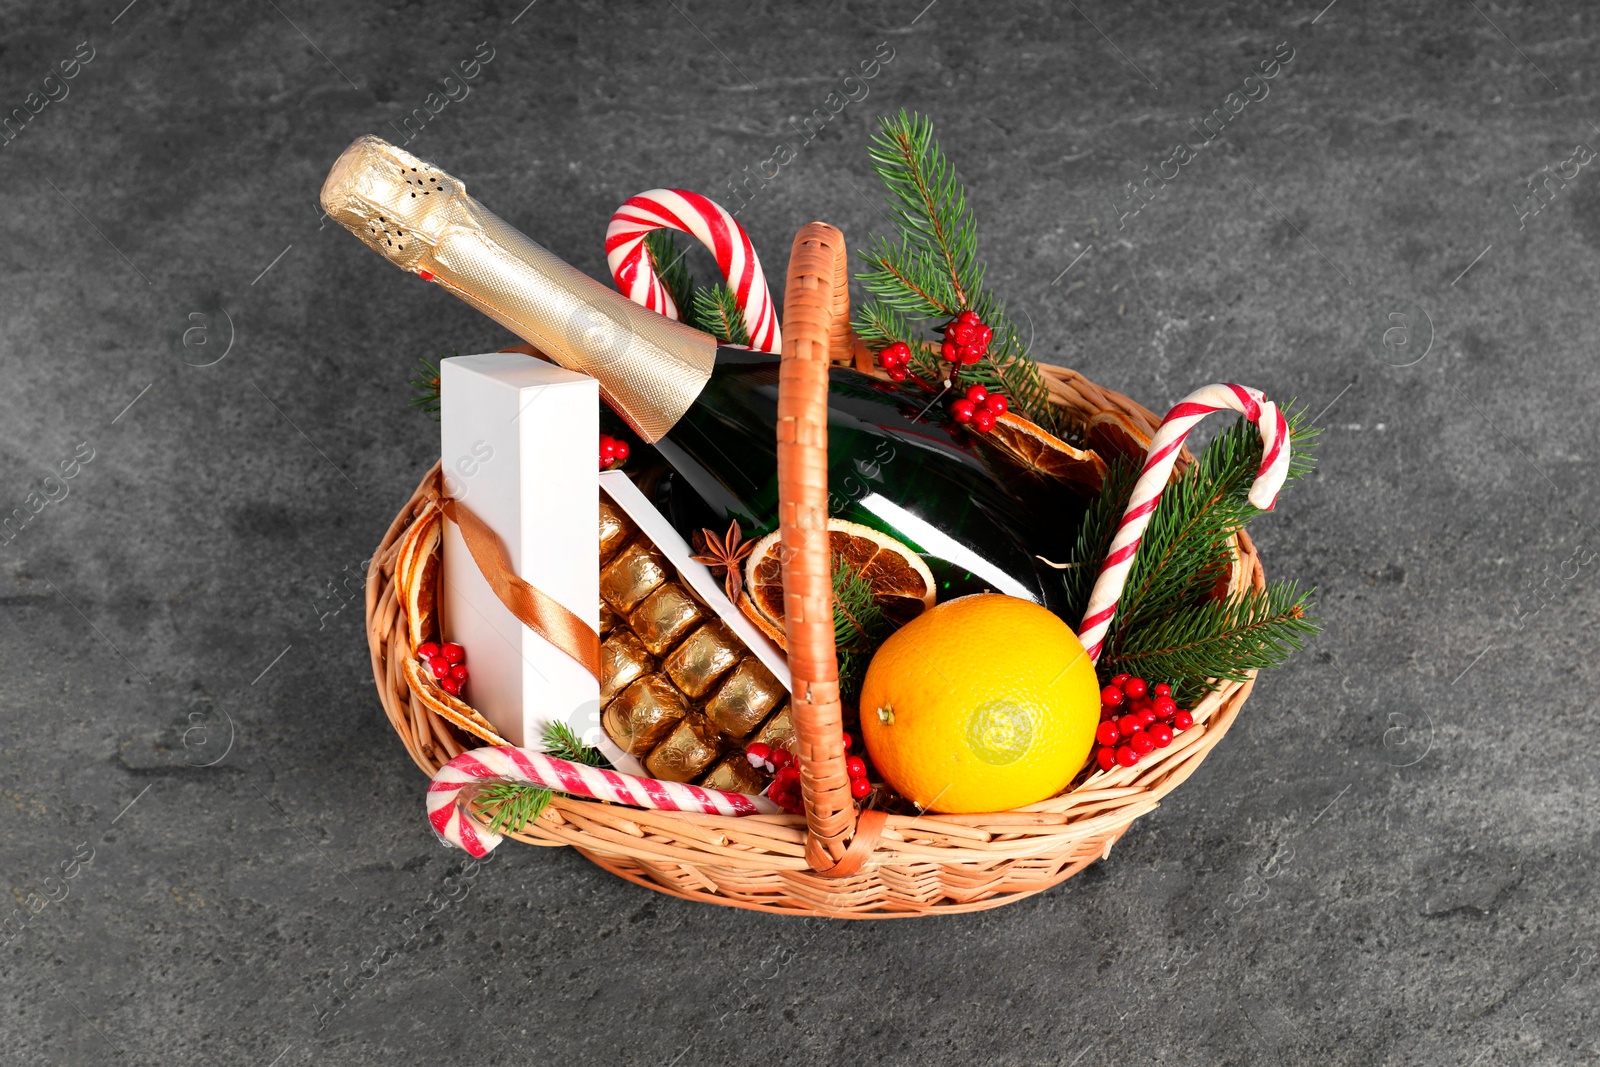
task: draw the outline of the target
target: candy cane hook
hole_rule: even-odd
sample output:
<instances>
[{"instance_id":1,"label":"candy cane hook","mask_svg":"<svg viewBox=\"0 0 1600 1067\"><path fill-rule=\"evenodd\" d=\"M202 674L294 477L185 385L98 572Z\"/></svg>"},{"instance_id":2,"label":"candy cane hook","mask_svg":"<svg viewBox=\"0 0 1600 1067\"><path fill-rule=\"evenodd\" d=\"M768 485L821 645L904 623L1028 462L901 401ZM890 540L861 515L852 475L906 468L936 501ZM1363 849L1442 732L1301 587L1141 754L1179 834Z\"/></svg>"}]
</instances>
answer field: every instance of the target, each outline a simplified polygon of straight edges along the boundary
<instances>
[{"instance_id":1,"label":"candy cane hook","mask_svg":"<svg viewBox=\"0 0 1600 1067\"><path fill-rule=\"evenodd\" d=\"M649 232L665 228L693 235L711 250L726 281L735 294L754 350L772 353L781 352L781 333L772 297L754 249L743 227L724 208L705 197L687 190L654 189L630 198L612 217L606 235L607 262L620 291L634 301L673 320L681 319L681 311L657 276L643 239Z\"/></svg>"},{"instance_id":2,"label":"candy cane hook","mask_svg":"<svg viewBox=\"0 0 1600 1067\"><path fill-rule=\"evenodd\" d=\"M426 804L431 824L442 839L480 858L499 845L502 836L485 829L466 814L462 792L492 781L510 781L640 808L685 811L734 816L779 813L779 807L768 798L627 775L609 769L597 768L514 747L486 747L462 753L436 772L429 787Z\"/></svg>"},{"instance_id":3,"label":"candy cane hook","mask_svg":"<svg viewBox=\"0 0 1600 1067\"><path fill-rule=\"evenodd\" d=\"M1260 510L1271 510L1289 471L1290 443L1286 418L1260 391L1235 384L1209 385L1194 392L1171 409L1151 441L1144 465L1089 598L1079 636L1092 662L1098 662L1138 547L1153 514L1187 435L1207 414L1226 409L1238 411L1259 427L1264 455L1247 499Z\"/></svg>"}]
</instances>

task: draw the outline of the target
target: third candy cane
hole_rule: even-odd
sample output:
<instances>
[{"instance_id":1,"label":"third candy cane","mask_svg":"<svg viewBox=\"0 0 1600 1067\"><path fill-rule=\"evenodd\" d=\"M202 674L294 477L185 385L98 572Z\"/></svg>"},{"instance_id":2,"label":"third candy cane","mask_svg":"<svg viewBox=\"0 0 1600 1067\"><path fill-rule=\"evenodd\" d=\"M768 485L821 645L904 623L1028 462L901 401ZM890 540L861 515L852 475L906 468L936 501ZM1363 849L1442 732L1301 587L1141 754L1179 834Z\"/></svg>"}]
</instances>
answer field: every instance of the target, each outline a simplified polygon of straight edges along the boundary
<instances>
[{"instance_id":1,"label":"third candy cane","mask_svg":"<svg viewBox=\"0 0 1600 1067\"><path fill-rule=\"evenodd\" d=\"M1262 461L1248 496L1251 504L1263 510L1270 510L1286 478L1290 460L1290 443L1286 418L1259 390L1233 384L1202 386L1171 409L1152 440L1142 469L1094 586L1078 634L1092 662L1099 660L1139 544L1156 508L1187 435L1201 419L1216 411L1230 409L1239 412L1258 426L1263 444Z\"/></svg>"}]
</instances>

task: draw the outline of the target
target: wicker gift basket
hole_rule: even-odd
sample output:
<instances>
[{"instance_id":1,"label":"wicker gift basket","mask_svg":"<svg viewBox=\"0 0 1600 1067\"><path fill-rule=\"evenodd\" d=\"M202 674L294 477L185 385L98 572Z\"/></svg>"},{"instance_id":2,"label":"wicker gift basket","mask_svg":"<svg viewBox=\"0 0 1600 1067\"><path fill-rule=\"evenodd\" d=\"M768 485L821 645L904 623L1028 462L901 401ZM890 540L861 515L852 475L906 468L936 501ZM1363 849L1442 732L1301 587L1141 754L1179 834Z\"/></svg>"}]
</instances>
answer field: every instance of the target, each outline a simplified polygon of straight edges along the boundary
<instances>
[{"instance_id":1,"label":"wicker gift basket","mask_svg":"<svg viewBox=\"0 0 1600 1067\"><path fill-rule=\"evenodd\" d=\"M985 814L893 814L856 808L846 775L831 605L827 535L827 370L830 360L875 369L850 330L845 241L837 228L812 222L795 239L787 274L779 410L780 529L785 548L784 586L796 753L801 771L805 815L723 816L662 810L641 810L558 793L536 821L512 836L531 845L569 845L603 868L640 885L692 900L777 913L851 918L884 918L987 909L1045 890L1104 856L1129 825L1190 776L1231 725L1252 690L1253 680L1220 686L1193 709L1195 726L1139 764L1081 776L1063 794L1019 809ZM396 567L414 524L439 521L440 475L436 464L390 526L369 566L366 601L369 643L375 680L388 718L417 765L430 775L480 742L454 727L435 693L412 681L403 665L412 658L407 612L433 600L435 590L406 585L437 582L437 568ZM1077 423L1105 411L1120 412L1149 435L1159 422L1145 407L1063 368L1045 366L1050 399ZM1265 585L1260 563L1249 537L1239 532L1230 583L1234 591Z\"/></svg>"}]
</instances>

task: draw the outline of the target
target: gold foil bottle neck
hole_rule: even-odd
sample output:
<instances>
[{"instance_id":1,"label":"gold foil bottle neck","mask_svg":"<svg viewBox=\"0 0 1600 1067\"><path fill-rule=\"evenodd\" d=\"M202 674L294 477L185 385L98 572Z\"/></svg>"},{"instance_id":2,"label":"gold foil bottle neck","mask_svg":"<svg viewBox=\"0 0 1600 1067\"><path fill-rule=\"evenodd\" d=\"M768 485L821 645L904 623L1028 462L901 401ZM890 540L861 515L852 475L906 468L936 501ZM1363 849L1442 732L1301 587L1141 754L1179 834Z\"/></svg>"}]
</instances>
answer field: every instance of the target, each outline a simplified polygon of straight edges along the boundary
<instances>
[{"instance_id":1,"label":"gold foil bottle neck","mask_svg":"<svg viewBox=\"0 0 1600 1067\"><path fill-rule=\"evenodd\" d=\"M645 309L580 272L510 226L472 198L461 181L379 137L365 136L355 141L333 165L322 189L321 202L327 214L392 263L440 284L568 368L594 377L608 403L649 443L663 437L695 401L710 376L716 355L716 339Z\"/></svg>"}]
</instances>

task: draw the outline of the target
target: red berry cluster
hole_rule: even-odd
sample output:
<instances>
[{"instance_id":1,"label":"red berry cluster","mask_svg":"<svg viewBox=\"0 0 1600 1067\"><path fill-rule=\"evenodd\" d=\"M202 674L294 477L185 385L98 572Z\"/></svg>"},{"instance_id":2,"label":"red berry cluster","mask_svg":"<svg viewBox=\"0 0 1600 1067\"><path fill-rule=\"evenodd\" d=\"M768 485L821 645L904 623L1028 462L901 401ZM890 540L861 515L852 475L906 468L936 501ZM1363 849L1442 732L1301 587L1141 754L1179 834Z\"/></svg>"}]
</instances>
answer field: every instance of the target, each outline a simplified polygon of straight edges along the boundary
<instances>
[{"instance_id":1,"label":"red berry cluster","mask_svg":"<svg viewBox=\"0 0 1600 1067\"><path fill-rule=\"evenodd\" d=\"M847 756L845 762L847 773L849 777L852 797L858 800L866 798L872 790L867 774L867 769L864 760L858 756ZM853 738L847 732L843 737L843 748L848 754L853 744Z\"/></svg>"},{"instance_id":2,"label":"red berry cluster","mask_svg":"<svg viewBox=\"0 0 1600 1067\"><path fill-rule=\"evenodd\" d=\"M997 393L991 394L983 385L975 384L967 389L963 398L953 401L949 409L951 417L958 423L970 426L975 432L986 433L993 429L998 417L1008 410L1009 404L1005 396Z\"/></svg>"},{"instance_id":3,"label":"red berry cluster","mask_svg":"<svg viewBox=\"0 0 1600 1067\"><path fill-rule=\"evenodd\" d=\"M895 342L880 350L878 357L879 365L885 369L890 379L897 382L905 380L909 376L908 366L911 356L911 350L905 342Z\"/></svg>"},{"instance_id":4,"label":"red berry cluster","mask_svg":"<svg viewBox=\"0 0 1600 1067\"><path fill-rule=\"evenodd\" d=\"M978 362L986 355L992 336L992 330L980 320L976 313L970 310L964 310L953 320L942 328L944 336L941 354L946 361L967 365Z\"/></svg>"},{"instance_id":5,"label":"red berry cluster","mask_svg":"<svg viewBox=\"0 0 1600 1067\"><path fill-rule=\"evenodd\" d=\"M792 754L785 748L774 748L762 742L755 742L746 751L746 756L753 767L775 775L766 795L788 814L803 814L803 802L801 797L799 768ZM847 756L845 761L853 798L864 799L871 791L865 763L859 756ZM848 754L854 743L851 735L847 733L842 738L843 747Z\"/></svg>"},{"instance_id":6,"label":"red berry cluster","mask_svg":"<svg viewBox=\"0 0 1600 1067\"><path fill-rule=\"evenodd\" d=\"M1169 686L1164 683L1152 686L1143 678L1120 673L1101 692L1101 720L1096 733L1097 748L1095 754L1099 769L1110 771L1114 766L1131 767L1155 749L1170 746L1175 732L1181 732L1194 725L1190 711L1179 709Z\"/></svg>"},{"instance_id":7,"label":"red berry cluster","mask_svg":"<svg viewBox=\"0 0 1600 1067\"><path fill-rule=\"evenodd\" d=\"M964 310L955 318L940 328L943 334L940 357L953 364L970 365L982 360L987 353L992 339L992 329L981 321L977 314L970 310ZM878 363L893 381L904 381L909 375L908 366L912 355L910 347L904 342L896 341L878 352Z\"/></svg>"},{"instance_id":8,"label":"red berry cluster","mask_svg":"<svg viewBox=\"0 0 1600 1067\"><path fill-rule=\"evenodd\" d=\"M624 440L602 434L599 438L599 468L603 470L626 461L630 452L629 444Z\"/></svg>"},{"instance_id":9,"label":"red berry cluster","mask_svg":"<svg viewBox=\"0 0 1600 1067\"><path fill-rule=\"evenodd\" d=\"M442 688L453 696L460 696L468 680L468 671L465 663L466 655L463 645L447 642L442 645L429 641L417 647L416 654Z\"/></svg>"}]
</instances>

